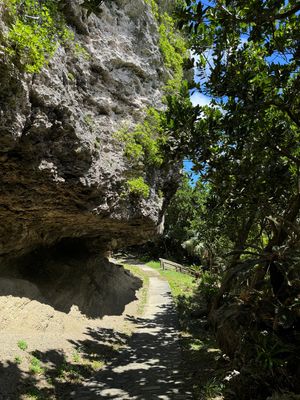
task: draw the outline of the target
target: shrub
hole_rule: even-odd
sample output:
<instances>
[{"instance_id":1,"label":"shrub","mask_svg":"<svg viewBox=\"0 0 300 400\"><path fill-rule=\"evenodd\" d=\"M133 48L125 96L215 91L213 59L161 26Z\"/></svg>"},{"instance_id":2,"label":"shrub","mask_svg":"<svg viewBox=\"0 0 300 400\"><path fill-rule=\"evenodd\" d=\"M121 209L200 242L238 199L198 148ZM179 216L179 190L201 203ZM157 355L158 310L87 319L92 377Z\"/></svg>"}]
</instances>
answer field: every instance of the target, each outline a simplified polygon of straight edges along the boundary
<instances>
[{"instance_id":1,"label":"shrub","mask_svg":"<svg viewBox=\"0 0 300 400\"><path fill-rule=\"evenodd\" d=\"M144 198L148 198L150 194L150 189L148 185L145 182L142 176L138 178L135 178L127 181L128 189L129 189L129 193L136 195L137 195Z\"/></svg>"},{"instance_id":2,"label":"shrub","mask_svg":"<svg viewBox=\"0 0 300 400\"><path fill-rule=\"evenodd\" d=\"M19 348L20 349L24 351L27 350L28 346L27 342L24 340L19 340L17 343L17 344Z\"/></svg>"},{"instance_id":3,"label":"shrub","mask_svg":"<svg viewBox=\"0 0 300 400\"><path fill-rule=\"evenodd\" d=\"M183 68L184 62L189 56L187 48L186 41L182 35L182 34L176 31L176 23L173 17L167 12L160 13L158 3L154 0L145 0L145 2L151 6L152 12L158 23L159 27L158 31L159 33L159 44L166 68L170 70L173 76L166 84L165 90L168 94L176 92L180 89L183 78ZM179 3L183 1L175 1L172 9L174 10Z\"/></svg>"},{"instance_id":4,"label":"shrub","mask_svg":"<svg viewBox=\"0 0 300 400\"><path fill-rule=\"evenodd\" d=\"M159 17L159 9L157 4L155 0L145 0L145 3L151 6L152 13L155 17L157 20Z\"/></svg>"},{"instance_id":5,"label":"shrub","mask_svg":"<svg viewBox=\"0 0 300 400\"><path fill-rule=\"evenodd\" d=\"M164 157L162 147L167 142L167 135L163 127L165 123L164 119L166 118L164 113L156 110L152 107L147 110L147 114L143 122L136 125L134 129L131 131L127 128L123 128L115 134L116 138L125 144L125 156L133 162L141 161L146 165L153 165L157 167L163 164Z\"/></svg>"},{"instance_id":6,"label":"shrub","mask_svg":"<svg viewBox=\"0 0 300 400\"><path fill-rule=\"evenodd\" d=\"M168 93L177 92L180 88L182 83L183 77L183 70L184 60L188 58L188 54L186 44L184 38L180 34L176 32L175 27L175 23L172 17L165 12L161 17L161 22L159 28L159 33L160 37L159 41L160 47L164 60L165 66L172 72L173 78L168 81L166 85L165 91Z\"/></svg>"},{"instance_id":7,"label":"shrub","mask_svg":"<svg viewBox=\"0 0 300 400\"><path fill-rule=\"evenodd\" d=\"M200 274L198 283L199 285L199 292L201 292L206 300L209 302L217 293L219 289L220 285L220 276L216 274L212 273L208 271L204 271Z\"/></svg>"},{"instance_id":8,"label":"shrub","mask_svg":"<svg viewBox=\"0 0 300 400\"><path fill-rule=\"evenodd\" d=\"M41 365L41 361L39 360L35 357L33 357L30 362L30 364L29 368L30 372L34 374L38 374L39 375L44 373L44 370Z\"/></svg>"},{"instance_id":9,"label":"shrub","mask_svg":"<svg viewBox=\"0 0 300 400\"><path fill-rule=\"evenodd\" d=\"M53 0L46 0L42 2L31 0L3 0L8 14L8 21L10 28L8 33L4 40L5 51L16 65L21 69L27 72L32 73L40 72L41 69L53 55L57 47L59 42L63 43L74 39L74 35L67 29L62 15L58 9L57 2Z\"/></svg>"}]
</instances>

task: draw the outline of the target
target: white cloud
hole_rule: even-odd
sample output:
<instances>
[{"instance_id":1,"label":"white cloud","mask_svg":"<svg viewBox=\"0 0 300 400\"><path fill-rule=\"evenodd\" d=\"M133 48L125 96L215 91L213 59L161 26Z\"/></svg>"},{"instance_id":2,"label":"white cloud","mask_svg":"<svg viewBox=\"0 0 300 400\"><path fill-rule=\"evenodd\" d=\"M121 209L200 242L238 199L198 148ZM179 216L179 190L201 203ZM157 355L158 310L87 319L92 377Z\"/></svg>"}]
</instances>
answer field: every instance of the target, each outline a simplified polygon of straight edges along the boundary
<instances>
[{"instance_id":1,"label":"white cloud","mask_svg":"<svg viewBox=\"0 0 300 400\"><path fill-rule=\"evenodd\" d=\"M196 92L191 95L191 101L193 105L193 106L200 105L200 106L209 105L211 98L202 94L198 92Z\"/></svg>"}]
</instances>

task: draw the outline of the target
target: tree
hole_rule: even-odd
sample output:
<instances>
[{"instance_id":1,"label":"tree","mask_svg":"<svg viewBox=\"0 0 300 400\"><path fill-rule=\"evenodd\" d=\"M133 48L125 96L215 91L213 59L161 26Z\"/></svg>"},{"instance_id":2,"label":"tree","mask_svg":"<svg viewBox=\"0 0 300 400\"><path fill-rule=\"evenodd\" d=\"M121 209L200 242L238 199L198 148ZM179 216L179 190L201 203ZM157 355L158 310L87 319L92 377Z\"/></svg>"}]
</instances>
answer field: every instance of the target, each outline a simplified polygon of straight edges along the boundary
<instances>
[{"instance_id":1,"label":"tree","mask_svg":"<svg viewBox=\"0 0 300 400\"><path fill-rule=\"evenodd\" d=\"M212 106L202 108L195 126L190 148L190 156L200 171L205 171L205 179L209 181L217 203L224 211L224 226L235 245L233 250L236 254L258 243L248 243L249 236L256 240L257 233L271 236L270 244L261 250L270 254L274 246L281 246L289 237L285 234L287 226L294 223L298 215L300 205L299 186L300 124L299 77L300 36L299 29L299 3L294 1L227 1L212 2L206 7L200 2L187 1L188 7L180 10L182 20L181 25L190 31L191 42L194 53L199 55L197 63L200 81L196 88L203 93L212 97ZM285 282L275 265L271 270L272 280L277 286ZM268 216L273 216L277 222L273 224ZM265 262L265 272L269 266L269 262ZM234 261L240 260L238 255Z\"/></svg>"},{"instance_id":2,"label":"tree","mask_svg":"<svg viewBox=\"0 0 300 400\"><path fill-rule=\"evenodd\" d=\"M222 285L211 310L211 315L222 319L215 323L219 331L233 322L239 326L241 348L250 348L252 353L248 353L246 359L258 360L259 330L266 329L269 335L265 345L291 342L295 348L299 345L298 337L300 308L298 299L300 287L299 254L300 235L299 222L300 198L300 99L299 95L300 83L299 71L300 65L300 1L268 0L226 0L210 1L207 6L200 2L191 0L177 12L181 19L180 25L189 35L199 76L195 89L212 98L210 106L198 107L198 115L190 132L187 155L195 163L195 169L210 188L205 217L213 223L206 222L208 237L217 227L221 237L226 237L231 244ZM242 304L249 311L248 318L242 319L232 312L232 304L237 311ZM289 376L287 352L276 360ZM279 374L279 369L267 376L272 380ZM179 143L179 151L186 151ZM222 312L214 312L222 306ZM233 353L237 358L237 351L233 348Z\"/></svg>"}]
</instances>

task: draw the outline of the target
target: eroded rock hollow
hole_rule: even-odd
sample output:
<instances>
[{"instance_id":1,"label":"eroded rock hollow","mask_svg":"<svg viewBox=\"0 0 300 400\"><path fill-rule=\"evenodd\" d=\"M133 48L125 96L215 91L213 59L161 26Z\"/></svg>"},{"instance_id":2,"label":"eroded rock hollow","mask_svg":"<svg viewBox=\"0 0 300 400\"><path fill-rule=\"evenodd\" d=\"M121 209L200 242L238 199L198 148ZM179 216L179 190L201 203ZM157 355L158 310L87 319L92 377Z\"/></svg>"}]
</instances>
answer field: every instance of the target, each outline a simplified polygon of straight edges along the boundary
<instances>
[{"instance_id":1,"label":"eroded rock hollow","mask_svg":"<svg viewBox=\"0 0 300 400\"><path fill-rule=\"evenodd\" d=\"M123 144L119 142L114 133L126 125L133 125L141 120L145 109L150 106L161 107L162 88L168 74L164 66L159 47L157 25L149 6L142 0L120 0L103 3L100 14L87 16L86 10L79 6L79 1L67 1L64 11L66 20L74 32L76 40L79 45L77 53L61 45L44 69L38 75L21 72L6 61L5 56L0 53L0 152L1 174L0 213L0 254L2 266L27 265L20 260L30 257L35 253L52 255L56 247L63 257L65 247L60 244L68 242L68 249L80 246L86 257L79 258L83 267L88 264L91 257L121 246L141 243L156 233L162 221L164 204L161 193L166 193L174 180L172 169L162 170L152 168L144 172L144 178L150 188L150 197L124 196L124 189L131 172L130 162L124 157ZM2 34L7 27L2 21L0 28ZM59 268L50 270L59 276Z\"/></svg>"}]
</instances>

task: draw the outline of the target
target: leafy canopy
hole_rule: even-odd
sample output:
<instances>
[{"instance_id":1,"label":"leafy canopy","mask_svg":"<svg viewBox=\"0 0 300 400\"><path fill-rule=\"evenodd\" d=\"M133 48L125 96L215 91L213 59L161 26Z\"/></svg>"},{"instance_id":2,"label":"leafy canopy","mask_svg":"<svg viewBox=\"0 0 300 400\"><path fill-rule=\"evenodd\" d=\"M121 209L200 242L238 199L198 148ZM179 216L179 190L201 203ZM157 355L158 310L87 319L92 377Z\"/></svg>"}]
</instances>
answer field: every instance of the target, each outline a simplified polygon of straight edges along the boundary
<instances>
[{"instance_id":1,"label":"leafy canopy","mask_svg":"<svg viewBox=\"0 0 300 400\"><path fill-rule=\"evenodd\" d=\"M268 223L266 219L267 215L283 215L287 205L292 203L298 192L300 153L299 143L300 135L299 126L300 105L298 96L300 80L299 75L300 35L299 28L299 1L239 1L211 1L207 7L200 2L187 1L187 7L179 9L182 28L189 32L191 45L195 54L198 75L196 89L212 98L211 107L198 107L198 120L194 126L189 144L190 156L193 160L197 169L211 185L214 198L215 207L224 208L224 227L236 227L235 232L251 218L267 230Z\"/></svg>"}]
</instances>

